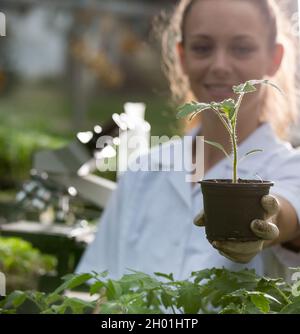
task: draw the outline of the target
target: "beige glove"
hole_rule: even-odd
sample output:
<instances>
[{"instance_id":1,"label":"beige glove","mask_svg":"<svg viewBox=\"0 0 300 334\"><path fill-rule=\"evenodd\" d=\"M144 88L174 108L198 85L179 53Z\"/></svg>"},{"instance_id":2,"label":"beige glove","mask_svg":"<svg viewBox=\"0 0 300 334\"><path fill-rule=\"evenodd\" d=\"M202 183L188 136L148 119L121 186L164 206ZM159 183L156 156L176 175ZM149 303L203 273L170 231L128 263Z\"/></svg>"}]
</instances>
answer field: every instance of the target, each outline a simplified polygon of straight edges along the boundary
<instances>
[{"instance_id":1,"label":"beige glove","mask_svg":"<svg viewBox=\"0 0 300 334\"><path fill-rule=\"evenodd\" d=\"M245 242L233 241L210 241L213 247L217 249L221 255L235 262L242 263L247 263L263 249L264 242L268 240L272 240L276 239L279 235L279 229L270 219L279 213L280 207L278 200L273 196L267 195L262 197L261 204L265 211L265 215L264 220L255 219L251 223L251 229L255 235L262 239L261 240ZM202 211L194 220L194 224L197 226L205 226L205 216Z\"/></svg>"}]
</instances>

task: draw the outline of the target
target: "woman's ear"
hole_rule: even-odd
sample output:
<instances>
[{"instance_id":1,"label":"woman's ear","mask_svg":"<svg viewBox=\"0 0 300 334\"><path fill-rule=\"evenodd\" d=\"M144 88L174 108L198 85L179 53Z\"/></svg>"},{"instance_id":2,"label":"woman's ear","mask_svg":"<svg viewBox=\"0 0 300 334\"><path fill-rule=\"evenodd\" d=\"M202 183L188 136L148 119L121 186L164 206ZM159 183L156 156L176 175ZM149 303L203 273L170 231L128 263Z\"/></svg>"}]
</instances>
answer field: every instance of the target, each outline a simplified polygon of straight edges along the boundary
<instances>
[{"instance_id":1,"label":"woman's ear","mask_svg":"<svg viewBox=\"0 0 300 334\"><path fill-rule=\"evenodd\" d=\"M181 67L183 72L186 74L186 65L185 52L184 47L182 43L183 42L178 42L176 46L178 55L180 62Z\"/></svg>"},{"instance_id":2,"label":"woman's ear","mask_svg":"<svg viewBox=\"0 0 300 334\"><path fill-rule=\"evenodd\" d=\"M272 53L272 56L270 64L267 75L270 76L274 76L280 67L284 54L284 46L281 44L277 43Z\"/></svg>"}]
</instances>

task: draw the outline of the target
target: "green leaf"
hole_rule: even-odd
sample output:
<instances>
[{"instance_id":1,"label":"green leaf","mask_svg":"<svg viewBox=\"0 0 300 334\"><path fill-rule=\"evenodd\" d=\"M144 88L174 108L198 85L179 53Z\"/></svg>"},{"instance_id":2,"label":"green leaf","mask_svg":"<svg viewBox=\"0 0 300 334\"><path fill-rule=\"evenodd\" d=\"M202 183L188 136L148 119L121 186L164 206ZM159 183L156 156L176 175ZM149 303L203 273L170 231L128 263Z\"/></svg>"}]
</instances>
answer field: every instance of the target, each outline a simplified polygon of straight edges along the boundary
<instances>
[{"instance_id":1,"label":"green leaf","mask_svg":"<svg viewBox=\"0 0 300 334\"><path fill-rule=\"evenodd\" d=\"M49 294L48 297L45 298L46 305L47 304L49 305L55 303L58 301L62 300L62 296L59 294L51 293L53 294Z\"/></svg>"},{"instance_id":2,"label":"green leaf","mask_svg":"<svg viewBox=\"0 0 300 334\"><path fill-rule=\"evenodd\" d=\"M12 304L15 307L13 308L17 308L19 307L23 304L27 297L25 292L20 291L14 291L12 294L11 293L7 299L7 302Z\"/></svg>"},{"instance_id":3,"label":"green leaf","mask_svg":"<svg viewBox=\"0 0 300 334\"><path fill-rule=\"evenodd\" d=\"M258 294L251 294L250 298L253 304L260 310L264 313L268 313L270 310L270 303L268 299L262 294L256 293Z\"/></svg>"},{"instance_id":4,"label":"green leaf","mask_svg":"<svg viewBox=\"0 0 300 334\"><path fill-rule=\"evenodd\" d=\"M222 314L242 314L240 305L234 304L236 303L229 303L227 306L222 309L219 313Z\"/></svg>"},{"instance_id":5,"label":"green leaf","mask_svg":"<svg viewBox=\"0 0 300 334\"><path fill-rule=\"evenodd\" d=\"M132 270L131 271L135 273L134 274L126 275L123 276L121 280L122 282L129 283L133 286L140 285L142 289L147 290L156 289L154 288L159 288L161 284L161 282L149 275L144 273Z\"/></svg>"},{"instance_id":6,"label":"green leaf","mask_svg":"<svg viewBox=\"0 0 300 334\"><path fill-rule=\"evenodd\" d=\"M262 79L264 80L250 80L244 83L237 86L233 86L233 92L237 94L248 93L256 91L256 85L263 84L270 85L281 93L284 94L283 92L277 85L266 79Z\"/></svg>"},{"instance_id":7,"label":"green leaf","mask_svg":"<svg viewBox=\"0 0 300 334\"><path fill-rule=\"evenodd\" d=\"M217 148L222 151L225 155L226 157L230 159L230 157L222 145L218 143L206 140L204 140L204 142Z\"/></svg>"},{"instance_id":8,"label":"green leaf","mask_svg":"<svg viewBox=\"0 0 300 334\"><path fill-rule=\"evenodd\" d=\"M94 283L93 283L90 288L90 294L93 295L100 292L100 291L104 286L105 288L105 283L101 282L102 281L98 281Z\"/></svg>"},{"instance_id":9,"label":"green leaf","mask_svg":"<svg viewBox=\"0 0 300 334\"><path fill-rule=\"evenodd\" d=\"M125 311L122 304L118 301L109 301L101 305L101 314L124 314L125 312Z\"/></svg>"},{"instance_id":10,"label":"green leaf","mask_svg":"<svg viewBox=\"0 0 300 334\"><path fill-rule=\"evenodd\" d=\"M178 306L183 308L185 313L196 314L199 310L201 307L201 298L199 298L199 294L200 290L198 286L192 283L188 282L184 282L182 286L179 291Z\"/></svg>"},{"instance_id":11,"label":"green leaf","mask_svg":"<svg viewBox=\"0 0 300 334\"><path fill-rule=\"evenodd\" d=\"M234 93L238 94L242 94L246 93L255 92L256 90L255 86L249 81L246 82L237 86L233 86L233 89Z\"/></svg>"},{"instance_id":12,"label":"green leaf","mask_svg":"<svg viewBox=\"0 0 300 334\"><path fill-rule=\"evenodd\" d=\"M194 272L191 273L191 277L195 278L194 282L197 284L199 284L202 280L206 280L211 278L214 274L215 276L216 269L214 268L210 269L204 269L200 271Z\"/></svg>"},{"instance_id":13,"label":"green leaf","mask_svg":"<svg viewBox=\"0 0 300 334\"><path fill-rule=\"evenodd\" d=\"M263 84L269 85L276 89L277 90L282 94L284 94L284 92L274 83L269 80L265 79L263 80L249 80L250 84L254 85Z\"/></svg>"},{"instance_id":14,"label":"green leaf","mask_svg":"<svg viewBox=\"0 0 300 334\"><path fill-rule=\"evenodd\" d=\"M146 296L147 306L149 308L154 305L156 306L160 305L160 300L155 290L149 290Z\"/></svg>"},{"instance_id":15,"label":"green leaf","mask_svg":"<svg viewBox=\"0 0 300 334\"><path fill-rule=\"evenodd\" d=\"M108 300L112 300L117 299L122 295L122 287L120 283L116 281L112 280L109 280L106 285L107 291L106 295L108 299Z\"/></svg>"},{"instance_id":16,"label":"green leaf","mask_svg":"<svg viewBox=\"0 0 300 334\"><path fill-rule=\"evenodd\" d=\"M167 279L171 281L174 281L174 278L172 273L168 275L168 274L161 273L157 272L154 273L154 274L159 277L162 277Z\"/></svg>"},{"instance_id":17,"label":"green leaf","mask_svg":"<svg viewBox=\"0 0 300 334\"><path fill-rule=\"evenodd\" d=\"M296 297L293 301L293 302L285 306L280 312L282 314L300 314L300 297Z\"/></svg>"},{"instance_id":18,"label":"green leaf","mask_svg":"<svg viewBox=\"0 0 300 334\"><path fill-rule=\"evenodd\" d=\"M236 111L236 107L235 102L233 99L227 99L220 103L219 109L224 113L225 113L226 117L230 120L234 117Z\"/></svg>"},{"instance_id":19,"label":"green leaf","mask_svg":"<svg viewBox=\"0 0 300 334\"><path fill-rule=\"evenodd\" d=\"M261 149L254 149L248 152L240 159L239 158L239 162L243 161L245 158L252 154L262 152L264 151Z\"/></svg>"},{"instance_id":20,"label":"green leaf","mask_svg":"<svg viewBox=\"0 0 300 334\"><path fill-rule=\"evenodd\" d=\"M67 289L72 289L81 285L84 283L85 283L94 277L94 275L86 273L82 274L71 274L63 277L68 279L67 280L66 282L65 282L54 291L54 294L58 294Z\"/></svg>"},{"instance_id":21,"label":"green leaf","mask_svg":"<svg viewBox=\"0 0 300 334\"><path fill-rule=\"evenodd\" d=\"M208 109L211 109L211 105L206 103L200 103L193 101L192 102L184 104L178 108L179 111L176 116L178 119L183 118L191 114L195 114L192 117L201 112Z\"/></svg>"},{"instance_id":22,"label":"green leaf","mask_svg":"<svg viewBox=\"0 0 300 334\"><path fill-rule=\"evenodd\" d=\"M165 307L169 307L173 305L173 302L174 294L170 294L169 292L165 291L163 291L161 295L161 299L163 304Z\"/></svg>"}]
</instances>

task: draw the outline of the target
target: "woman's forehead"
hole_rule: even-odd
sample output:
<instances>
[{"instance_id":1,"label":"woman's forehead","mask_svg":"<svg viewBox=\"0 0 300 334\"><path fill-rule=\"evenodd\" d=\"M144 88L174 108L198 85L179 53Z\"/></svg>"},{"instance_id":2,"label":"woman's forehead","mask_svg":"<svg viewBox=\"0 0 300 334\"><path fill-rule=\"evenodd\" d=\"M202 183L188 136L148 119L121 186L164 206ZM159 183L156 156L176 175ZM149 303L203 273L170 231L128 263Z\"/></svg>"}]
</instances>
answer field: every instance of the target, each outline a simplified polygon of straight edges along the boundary
<instances>
[{"instance_id":1,"label":"woman's forehead","mask_svg":"<svg viewBox=\"0 0 300 334\"><path fill-rule=\"evenodd\" d=\"M246 1L232 0L202 0L200 1L196 1L186 17L184 30L187 35L196 37L203 36L210 37L223 35L224 36L234 36L234 38L241 38L241 36L261 36L266 29L267 28L258 7L250 2Z\"/></svg>"}]
</instances>

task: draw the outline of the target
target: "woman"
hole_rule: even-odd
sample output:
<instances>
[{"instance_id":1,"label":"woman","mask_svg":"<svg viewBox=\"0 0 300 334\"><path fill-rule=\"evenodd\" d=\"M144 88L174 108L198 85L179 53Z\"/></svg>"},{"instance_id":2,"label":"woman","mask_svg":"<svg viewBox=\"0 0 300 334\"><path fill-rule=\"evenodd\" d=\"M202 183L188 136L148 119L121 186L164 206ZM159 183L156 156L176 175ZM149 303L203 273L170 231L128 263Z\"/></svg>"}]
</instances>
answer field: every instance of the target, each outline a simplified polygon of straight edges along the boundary
<instances>
[{"instance_id":1,"label":"woman","mask_svg":"<svg viewBox=\"0 0 300 334\"><path fill-rule=\"evenodd\" d=\"M289 125L296 119L293 54L289 55L292 45L288 39L284 39L284 27L281 23L281 15L273 0L184 0L179 3L170 22L169 28L163 33L164 50L167 55L166 68L172 92L179 103L193 98L202 102L219 101L233 96L231 87L251 79L269 78L280 86L289 97L285 100L273 94L272 90L260 89L259 93L247 95L240 110L238 125L239 149L241 154L257 147L264 149L263 153L248 158L247 164L241 165L239 175L243 178L252 178L255 171L262 179L272 179L275 183L271 195L263 200L262 205L273 219L273 223L262 221L252 226L254 232L271 241L261 241L253 243L215 242L209 244L205 237L205 232L192 224L192 220L201 225L203 220L199 214L203 209L202 195L198 185L193 186L185 181L185 173L173 171L167 172L127 172L121 179L118 187L103 215L96 237L84 256L77 271L84 272L109 270L111 277L120 277L128 268L150 273L157 272L174 273L176 278L187 278L191 271L212 267L225 267L234 270L245 266L256 269L258 274L286 275L288 266L300 266L298 247L300 208L300 174L300 154L283 140ZM226 132L214 113L208 111L203 113L194 130L208 139L222 144L228 150L229 141ZM207 145L204 157L205 178L230 178L230 164L219 151Z\"/></svg>"}]
</instances>

